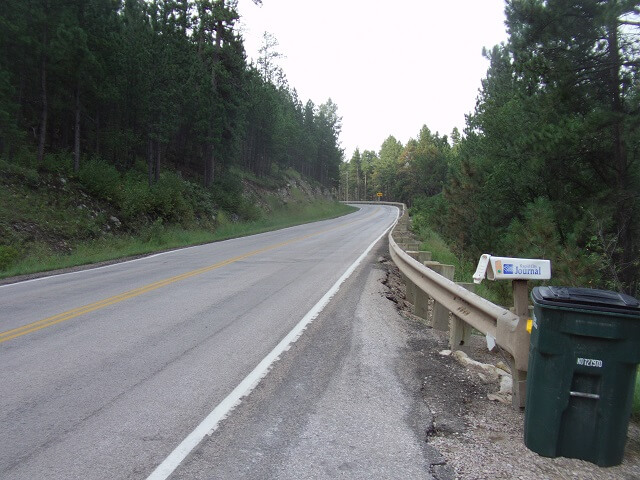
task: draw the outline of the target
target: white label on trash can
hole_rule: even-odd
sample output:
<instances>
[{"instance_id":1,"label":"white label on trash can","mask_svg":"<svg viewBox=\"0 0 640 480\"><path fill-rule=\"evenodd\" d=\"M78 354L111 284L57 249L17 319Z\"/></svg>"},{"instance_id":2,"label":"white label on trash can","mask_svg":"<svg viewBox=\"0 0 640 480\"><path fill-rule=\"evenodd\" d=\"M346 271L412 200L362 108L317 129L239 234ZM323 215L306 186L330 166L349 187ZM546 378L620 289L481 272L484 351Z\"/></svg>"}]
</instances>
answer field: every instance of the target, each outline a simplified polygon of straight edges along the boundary
<instances>
[{"instance_id":1,"label":"white label on trash can","mask_svg":"<svg viewBox=\"0 0 640 480\"><path fill-rule=\"evenodd\" d=\"M581 366L591 367L602 368L603 366L603 361L601 360L595 359L577 358L577 364Z\"/></svg>"}]
</instances>

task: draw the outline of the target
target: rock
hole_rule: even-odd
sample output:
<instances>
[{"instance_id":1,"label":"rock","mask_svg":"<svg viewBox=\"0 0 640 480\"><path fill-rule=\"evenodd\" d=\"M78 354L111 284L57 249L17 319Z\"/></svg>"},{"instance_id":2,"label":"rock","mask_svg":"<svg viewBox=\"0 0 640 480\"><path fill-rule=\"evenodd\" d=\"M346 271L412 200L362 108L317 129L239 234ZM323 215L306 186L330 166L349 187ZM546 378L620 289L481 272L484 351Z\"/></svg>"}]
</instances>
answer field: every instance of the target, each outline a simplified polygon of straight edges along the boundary
<instances>
[{"instance_id":1,"label":"rock","mask_svg":"<svg viewBox=\"0 0 640 480\"><path fill-rule=\"evenodd\" d=\"M511 393L513 388L513 381L511 375L505 375L501 378L500 383L500 393Z\"/></svg>"},{"instance_id":2,"label":"rock","mask_svg":"<svg viewBox=\"0 0 640 480\"><path fill-rule=\"evenodd\" d=\"M110 221L115 224L116 227L120 227L121 226L121 222L118 218L114 216L110 216Z\"/></svg>"},{"instance_id":3,"label":"rock","mask_svg":"<svg viewBox=\"0 0 640 480\"><path fill-rule=\"evenodd\" d=\"M510 375L511 374L511 370L510 369L504 362L500 361L496 363L496 367L504 371Z\"/></svg>"},{"instance_id":4,"label":"rock","mask_svg":"<svg viewBox=\"0 0 640 480\"><path fill-rule=\"evenodd\" d=\"M495 380L505 375L509 375L507 372L493 365L489 364L485 364L474 360L468 357L468 355L462 351L459 350L452 353L452 355L458 362L467 367L476 369Z\"/></svg>"},{"instance_id":5,"label":"rock","mask_svg":"<svg viewBox=\"0 0 640 480\"><path fill-rule=\"evenodd\" d=\"M492 393L494 394L489 394L488 393L487 398L492 401L496 401L504 404L509 405L512 403L512 395L510 394L498 393Z\"/></svg>"},{"instance_id":6,"label":"rock","mask_svg":"<svg viewBox=\"0 0 640 480\"><path fill-rule=\"evenodd\" d=\"M441 355L444 356L449 356L453 353L452 352L451 350L444 350L438 353Z\"/></svg>"}]
</instances>

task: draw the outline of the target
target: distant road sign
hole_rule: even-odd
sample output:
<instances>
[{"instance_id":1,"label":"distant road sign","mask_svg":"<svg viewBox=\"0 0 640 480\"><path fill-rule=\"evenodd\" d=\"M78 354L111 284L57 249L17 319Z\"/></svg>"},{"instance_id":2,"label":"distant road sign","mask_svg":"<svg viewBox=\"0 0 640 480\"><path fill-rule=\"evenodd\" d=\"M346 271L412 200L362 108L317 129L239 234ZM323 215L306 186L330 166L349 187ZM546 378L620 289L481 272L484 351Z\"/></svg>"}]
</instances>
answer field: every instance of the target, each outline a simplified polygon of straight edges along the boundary
<instances>
[{"instance_id":1,"label":"distant road sign","mask_svg":"<svg viewBox=\"0 0 640 480\"><path fill-rule=\"evenodd\" d=\"M378 197L382 197L383 195L383 193L382 192L378 192L377 195Z\"/></svg>"}]
</instances>

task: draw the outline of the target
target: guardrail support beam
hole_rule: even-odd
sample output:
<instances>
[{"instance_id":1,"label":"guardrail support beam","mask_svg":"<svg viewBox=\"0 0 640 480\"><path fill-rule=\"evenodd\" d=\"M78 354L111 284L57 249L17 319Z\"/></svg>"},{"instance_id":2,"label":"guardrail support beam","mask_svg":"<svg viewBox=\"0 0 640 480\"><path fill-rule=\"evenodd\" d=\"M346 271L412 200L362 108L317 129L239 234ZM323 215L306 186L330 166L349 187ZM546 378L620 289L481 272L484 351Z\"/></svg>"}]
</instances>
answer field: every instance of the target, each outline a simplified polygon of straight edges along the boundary
<instances>
[{"instance_id":1,"label":"guardrail support beam","mask_svg":"<svg viewBox=\"0 0 640 480\"><path fill-rule=\"evenodd\" d=\"M408 301L415 306L416 302L416 298L419 290L416 286L410 279L403 275L403 279L405 284L405 294L407 301Z\"/></svg>"},{"instance_id":2,"label":"guardrail support beam","mask_svg":"<svg viewBox=\"0 0 640 480\"><path fill-rule=\"evenodd\" d=\"M419 288L416 288L416 291L414 307L414 314L419 317L428 320L429 314L429 308L430 296Z\"/></svg>"},{"instance_id":3,"label":"guardrail support beam","mask_svg":"<svg viewBox=\"0 0 640 480\"><path fill-rule=\"evenodd\" d=\"M417 316L426 320L430 320L429 311L429 304L431 301L430 295L418 287L416 290L416 296L414 306L414 314ZM429 254L424 256L428 257L428 260L422 261L423 265L429 267L432 265L440 265L440 262L431 261L431 252L413 252L411 253L425 254Z\"/></svg>"},{"instance_id":4,"label":"guardrail support beam","mask_svg":"<svg viewBox=\"0 0 640 480\"><path fill-rule=\"evenodd\" d=\"M432 253L428 251L424 251L410 250L405 252L413 258L422 263L427 261L431 261L432 257Z\"/></svg>"},{"instance_id":5,"label":"guardrail support beam","mask_svg":"<svg viewBox=\"0 0 640 480\"><path fill-rule=\"evenodd\" d=\"M451 350L457 350L464 346L468 345L471 337L472 327L454 314L452 314L450 319L449 328L449 346ZM463 287L473 293L475 290L475 283L466 283L458 282L457 284Z\"/></svg>"},{"instance_id":6,"label":"guardrail support beam","mask_svg":"<svg viewBox=\"0 0 640 480\"><path fill-rule=\"evenodd\" d=\"M432 317L432 327L438 330L445 331L449 331L449 310L443 305L435 301L433 308ZM455 266L440 264L436 262L425 262L423 264L449 280L453 280L455 270Z\"/></svg>"},{"instance_id":7,"label":"guardrail support beam","mask_svg":"<svg viewBox=\"0 0 640 480\"><path fill-rule=\"evenodd\" d=\"M407 232L408 218L406 207L402 204L392 204L402 209L402 215L393 231L389 235L389 251L391 258L400 271L407 287L407 299L413 302L416 309L416 314L427 318L429 302L434 299L434 310L444 309L444 322L434 319L431 323L434 328L449 330L449 314L454 318L451 323L450 342L453 348L468 340L468 332L473 328L496 339L497 344L512 356L513 402L516 408L524 406L528 361L529 335L526 330L528 316L528 286L514 283L515 313L496 305L466 289L464 285L458 285L453 282L453 266L449 273L433 268L438 263L425 260L420 256L421 252L416 255L417 246L413 248L401 248L401 244L412 242L411 234ZM405 250L413 250L410 256Z\"/></svg>"}]
</instances>

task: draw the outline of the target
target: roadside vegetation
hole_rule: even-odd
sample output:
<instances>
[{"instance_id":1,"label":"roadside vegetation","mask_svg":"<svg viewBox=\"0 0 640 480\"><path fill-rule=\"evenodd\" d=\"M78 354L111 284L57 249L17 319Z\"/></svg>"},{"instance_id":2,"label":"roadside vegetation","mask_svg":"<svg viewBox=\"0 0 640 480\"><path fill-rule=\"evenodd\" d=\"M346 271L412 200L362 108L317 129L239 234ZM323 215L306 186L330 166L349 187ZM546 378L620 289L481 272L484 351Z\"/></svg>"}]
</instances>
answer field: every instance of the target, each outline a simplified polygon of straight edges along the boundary
<instances>
[{"instance_id":1,"label":"roadside vegetation","mask_svg":"<svg viewBox=\"0 0 640 480\"><path fill-rule=\"evenodd\" d=\"M504 256L551 259L553 284L599 288L640 296L640 81L640 12L636 2L549 2L536 0L506 2L508 41L485 51L489 66L473 112L467 116L465 129L444 136L423 126L415 137L404 144L390 135L377 151L357 151L341 169L340 198L373 200L379 191L385 200L406 202L418 230L437 233L457 257L474 264L483 253Z\"/></svg>"},{"instance_id":2,"label":"roadside vegetation","mask_svg":"<svg viewBox=\"0 0 640 480\"><path fill-rule=\"evenodd\" d=\"M318 105L301 99L278 64L278 41L267 33L257 60L248 61L238 23L237 1L91 0L80 2L11 1L0 10L0 261L0 277L83 264L237 236L343 214L349 209L330 200L337 183L343 153L338 140L342 122L331 98Z\"/></svg>"},{"instance_id":3,"label":"roadside vegetation","mask_svg":"<svg viewBox=\"0 0 640 480\"><path fill-rule=\"evenodd\" d=\"M432 260L448 265L455 266L454 281L468 283L473 281L472 277L477 265L477 259L467 258L463 256L459 256L451 250L446 241L435 231L425 224L420 224L414 221L413 226L413 230L417 237L421 242L420 250L432 252ZM474 286L474 292L496 304L506 305L512 301L509 297L511 294L505 283L495 282L484 282Z\"/></svg>"},{"instance_id":4,"label":"roadside vegetation","mask_svg":"<svg viewBox=\"0 0 640 480\"><path fill-rule=\"evenodd\" d=\"M354 209L334 201L319 185L305 180L294 170L281 171L259 178L249 173L238 170L218 179L210 189L183 179L175 173L163 172L157 184L149 186L142 171L130 170L124 173L99 160L88 161L76 175L70 169L66 160L55 155L38 168L0 161L0 278L64 268L150 253L168 249L229 239L351 213Z\"/></svg>"}]
</instances>

